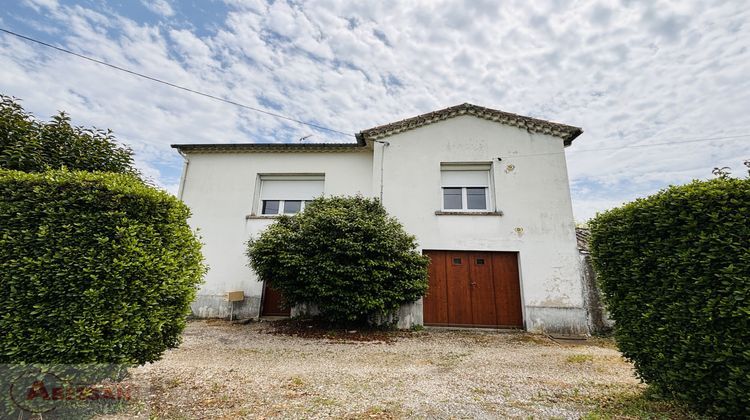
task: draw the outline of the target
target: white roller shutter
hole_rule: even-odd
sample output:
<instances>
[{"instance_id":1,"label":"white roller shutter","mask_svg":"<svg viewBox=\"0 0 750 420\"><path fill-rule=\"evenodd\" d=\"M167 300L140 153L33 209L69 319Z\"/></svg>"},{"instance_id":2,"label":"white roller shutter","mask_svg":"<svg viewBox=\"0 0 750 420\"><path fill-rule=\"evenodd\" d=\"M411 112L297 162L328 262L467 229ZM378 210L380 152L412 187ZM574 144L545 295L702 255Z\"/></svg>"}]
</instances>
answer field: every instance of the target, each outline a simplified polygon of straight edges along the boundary
<instances>
[{"instance_id":1,"label":"white roller shutter","mask_svg":"<svg viewBox=\"0 0 750 420\"><path fill-rule=\"evenodd\" d=\"M486 170L442 170L441 173L443 187L489 187L489 172Z\"/></svg>"},{"instance_id":2,"label":"white roller shutter","mask_svg":"<svg viewBox=\"0 0 750 420\"><path fill-rule=\"evenodd\" d=\"M261 187L261 200L311 200L324 194L324 181L316 179L314 180L269 180L263 179Z\"/></svg>"}]
</instances>

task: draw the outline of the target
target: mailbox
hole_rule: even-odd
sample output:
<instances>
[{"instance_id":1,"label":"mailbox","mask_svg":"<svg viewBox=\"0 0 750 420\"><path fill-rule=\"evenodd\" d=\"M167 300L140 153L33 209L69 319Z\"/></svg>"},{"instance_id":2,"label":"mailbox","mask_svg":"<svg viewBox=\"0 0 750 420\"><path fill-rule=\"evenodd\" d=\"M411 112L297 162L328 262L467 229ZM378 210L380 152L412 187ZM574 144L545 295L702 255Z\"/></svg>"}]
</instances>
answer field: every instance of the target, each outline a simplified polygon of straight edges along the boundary
<instances>
[{"instance_id":1,"label":"mailbox","mask_svg":"<svg viewBox=\"0 0 750 420\"><path fill-rule=\"evenodd\" d=\"M244 299L244 291L229 291L231 292L227 292L226 299L227 297L227 301L232 302L243 301Z\"/></svg>"}]
</instances>

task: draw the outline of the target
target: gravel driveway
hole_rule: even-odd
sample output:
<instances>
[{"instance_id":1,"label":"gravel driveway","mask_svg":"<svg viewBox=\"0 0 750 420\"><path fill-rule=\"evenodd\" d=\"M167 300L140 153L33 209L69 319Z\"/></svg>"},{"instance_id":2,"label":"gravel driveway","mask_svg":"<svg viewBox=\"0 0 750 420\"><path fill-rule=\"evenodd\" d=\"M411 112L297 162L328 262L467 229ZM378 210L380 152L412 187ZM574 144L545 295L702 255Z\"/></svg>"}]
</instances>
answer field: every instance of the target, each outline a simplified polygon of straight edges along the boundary
<instances>
[{"instance_id":1,"label":"gravel driveway","mask_svg":"<svg viewBox=\"0 0 750 420\"><path fill-rule=\"evenodd\" d=\"M633 375L632 368L606 340L584 345L560 344L542 336L520 333L430 330L402 335L393 342L357 342L304 338L270 334L266 322L241 325L217 321L192 321L187 327L181 347L167 353L161 361L134 370L135 378L151 387L151 415L160 418L393 418L414 417L447 418L549 417L578 418L592 408L596 400L614 392L637 389L640 385Z\"/></svg>"}]
</instances>

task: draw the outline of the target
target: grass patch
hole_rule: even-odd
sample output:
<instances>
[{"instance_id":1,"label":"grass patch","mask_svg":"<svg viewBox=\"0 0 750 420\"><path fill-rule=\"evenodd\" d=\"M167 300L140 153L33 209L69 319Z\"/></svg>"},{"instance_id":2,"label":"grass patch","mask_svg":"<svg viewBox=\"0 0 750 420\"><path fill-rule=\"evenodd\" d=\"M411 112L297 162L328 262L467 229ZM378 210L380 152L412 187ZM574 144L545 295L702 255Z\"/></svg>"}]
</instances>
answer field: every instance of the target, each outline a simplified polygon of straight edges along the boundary
<instances>
[{"instance_id":1,"label":"grass patch","mask_svg":"<svg viewBox=\"0 0 750 420\"><path fill-rule=\"evenodd\" d=\"M587 345L604 348L618 350L618 348L614 338L610 337L602 336L592 336L587 341Z\"/></svg>"},{"instance_id":2,"label":"grass patch","mask_svg":"<svg viewBox=\"0 0 750 420\"><path fill-rule=\"evenodd\" d=\"M575 354L567 357L566 360L567 363L576 364L580 364L593 361L593 356L584 354Z\"/></svg>"},{"instance_id":3,"label":"grass patch","mask_svg":"<svg viewBox=\"0 0 750 420\"><path fill-rule=\"evenodd\" d=\"M491 394L491 391L480 387L475 387L470 390L473 392L473 393L482 395Z\"/></svg>"},{"instance_id":4,"label":"grass patch","mask_svg":"<svg viewBox=\"0 0 750 420\"><path fill-rule=\"evenodd\" d=\"M660 396L649 387L644 390L625 391L601 396L595 402L598 407L581 417L585 420L640 419L708 419L691 410L684 404Z\"/></svg>"},{"instance_id":5,"label":"grass patch","mask_svg":"<svg viewBox=\"0 0 750 420\"><path fill-rule=\"evenodd\" d=\"M303 379L297 376L293 376L295 377L290 378L285 387L286 388L290 390L296 391L302 389L305 385L305 383Z\"/></svg>"},{"instance_id":6,"label":"grass patch","mask_svg":"<svg viewBox=\"0 0 750 420\"><path fill-rule=\"evenodd\" d=\"M444 368L451 368L455 367L466 357L471 354L467 352L448 352L450 353L440 355L433 359L427 359L430 364Z\"/></svg>"},{"instance_id":7,"label":"grass patch","mask_svg":"<svg viewBox=\"0 0 750 420\"><path fill-rule=\"evenodd\" d=\"M550 346L557 345L547 337L543 335L524 332L511 335L511 342L522 344L533 344L545 346Z\"/></svg>"},{"instance_id":8,"label":"grass patch","mask_svg":"<svg viewBox=\"0 0 750 420\"><path fill-rule=\"evenodd\" d=\"M363 412L357 413L346 417L347 420L371 419L388 420L393 420L405 417L405 415L399 407L390 407L372 406Z\"/></svg>"}]
</instances>

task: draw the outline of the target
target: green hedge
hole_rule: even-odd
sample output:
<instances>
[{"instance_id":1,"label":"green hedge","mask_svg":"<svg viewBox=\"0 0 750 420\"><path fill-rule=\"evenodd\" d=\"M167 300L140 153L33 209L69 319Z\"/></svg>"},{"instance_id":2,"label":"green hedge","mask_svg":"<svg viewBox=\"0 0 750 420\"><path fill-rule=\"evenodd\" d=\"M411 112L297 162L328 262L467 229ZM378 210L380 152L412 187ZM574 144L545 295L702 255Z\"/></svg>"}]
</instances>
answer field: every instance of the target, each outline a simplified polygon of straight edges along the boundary
<instances>
[{"instance_id":1,"label":"green hedge","mask_svg":"<svg viewBox=\"0 0 750 420\"><path fill-rule=\"evenodd\" d=\"M198 240L186 222L190 210L173 196L148 186L132 175L59 171L32 174L0 169L0 363L100 363L141 364L159 359L164 350L177 346L192 301L205 270Z\"/></svg>"},{"instance_id":2,"label":"green hedge","mask_svg":"<svg viewBox=\"0 0 750 420\"><path fill-rule=\"evenodd\" d=\"M750 179L715 179L666 189L652 196L600 214L590 224L592 236L591 247L593 260L609 310L616 323L615 336L619 347L625 356L634 362L638 375L661 392L687 402L699 410L726 417L749 417L750 405Z\"/></svg>"},{"instance_id":3,"label":"green hedge","mask_svg":"<svg viewBox=\"0 0 750 420\"><path fill-rule=\"evenodd\" d=\"M105 130L72 126L70 116L62 112L55 116L48 122L38 120L30 113L26 112L16 99L0 94L0 168L33 172L42 172L53 169L62 169L139 174L134 165L132 150L118 143L110 130Z\"/></svg>"},{"instance_id":4,"label":"green hedge","mask_svg":"<svg viewBox=\"0 0 750 420\"><path fill-rule=\"evenodd\" d=\"M256 239L249 242L248 253L252 267L260 277L282 293L288 304L315 303L326 320L341 323L364 323L393 313L401 304L415 301L425 294L427 287L427 271L428 259L417 252L415 238L407 234L397 220L389 216L378 200L359 197L319 198L307 204L304 212L294 216L282 216Z\"/></svg>"}]
</instances>

